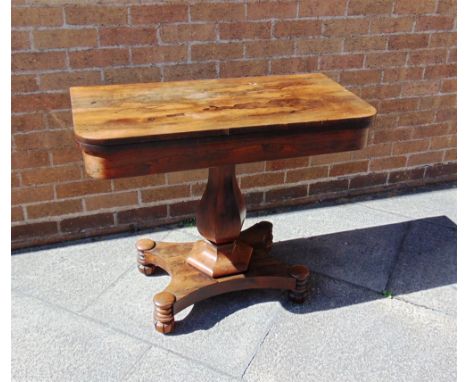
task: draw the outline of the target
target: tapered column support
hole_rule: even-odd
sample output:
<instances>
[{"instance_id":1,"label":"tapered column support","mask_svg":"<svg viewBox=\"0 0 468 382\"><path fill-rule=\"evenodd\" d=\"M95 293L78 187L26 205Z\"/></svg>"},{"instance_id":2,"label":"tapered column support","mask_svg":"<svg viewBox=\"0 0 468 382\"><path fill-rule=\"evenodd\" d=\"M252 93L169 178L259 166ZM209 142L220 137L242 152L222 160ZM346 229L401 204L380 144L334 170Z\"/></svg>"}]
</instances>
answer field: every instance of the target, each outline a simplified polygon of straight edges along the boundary
<instances>
[{"instance_id":1,"label":"tapered column support","mask_svg":"<svg viewBox=\"0 0 468 382\"><path fill-rule=\"evenodd\" d=\"M187 259L189 264L211 277L220 277L245 272L248 268L253 250L252 246L239 239L241 230L246 214L246 209L244 200L237 182L234 165L210 168L207 185L201 200L197 209L196 218L197 229L206 240L197 241Z\"/></svg>"}]
</instances>

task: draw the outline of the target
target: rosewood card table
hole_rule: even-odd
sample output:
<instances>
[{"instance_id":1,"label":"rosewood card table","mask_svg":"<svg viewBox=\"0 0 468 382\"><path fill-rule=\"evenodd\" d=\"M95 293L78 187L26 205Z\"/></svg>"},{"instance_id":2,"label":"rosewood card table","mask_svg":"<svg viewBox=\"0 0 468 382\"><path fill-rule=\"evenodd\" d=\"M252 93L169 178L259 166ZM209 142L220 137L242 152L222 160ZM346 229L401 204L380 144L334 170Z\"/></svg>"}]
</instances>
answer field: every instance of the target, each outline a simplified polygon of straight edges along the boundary
<instances>
[{"instance_id":1,"label":"rosewood card table","mask_svg":"<svg viewBox=\"0 0 468 382\"><path fill-rule=\"evenodd\" d=\"M323 74L308 74L236 78L229 79L80 87L70 88L75 137L82 151L87 174L95 178L115 178L209 167L208 182L196 213L196 225L203 239L192 243L171 243L142 239L136 243L138 268L144 275L152 275L160 267L171 275L171 281L165 290L154 296L154 319L156 329L163 334L174 330L174 315L194 303L218 294L253 288L276 288L289 290L289 298L299 303L306 298L309 270L303 265L286 265L269 255L272 244L272 224L264 221L241 232L246 213L245 204L235 176L235 164L361 149L365 145L368 129L376 112L373 107Z\"/></svg>"}]
</instances>

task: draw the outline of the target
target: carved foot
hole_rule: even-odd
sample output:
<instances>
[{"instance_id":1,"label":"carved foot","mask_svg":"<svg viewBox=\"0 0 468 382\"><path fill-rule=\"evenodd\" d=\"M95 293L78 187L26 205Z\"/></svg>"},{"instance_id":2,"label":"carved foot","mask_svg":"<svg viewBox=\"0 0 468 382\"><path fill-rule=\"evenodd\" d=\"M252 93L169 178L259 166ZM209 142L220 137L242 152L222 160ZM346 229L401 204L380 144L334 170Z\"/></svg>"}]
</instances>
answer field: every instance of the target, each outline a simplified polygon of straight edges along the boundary
<instances>
[{"instance_id":1,"label":"carved foot","mask_svg":"<svg viewBox=\"0 0 468 382\"><path fill-rule=\"evenodd\" d=\"M308 289L308 284L310 276L309 270L306 266L302 265L294 265L289 268L289 272L290 276L296 280L296 284L294 289L289 292L289 297L293 302L298 303L303 303L307 297Z\"/></svg>"},{"instance_id":2,"label":"carved foot","mask_svg":"<svg viewBox=\"0 0 468 382\"><path fill-rule=\"evenodd\" d=\"M137 256L137 262L139 271L147 276L153 275L157 269L154 265L148 262L145 256L145 251L150 251L156 246L156 242L150 239L139 239L136 245L137 251L138 249Z\"/></svg>"},{"instance_id":3,"label":"carved foot","mask_svg":"<svg viewBox=\"0 0 468 382\"><path fill-rule=\"evenodd\" d=\"M273 226L272 223L266 221L262 221L245 230L241 232L238 240L246 243L253 247L255 256L266 256L270 251L272 247L272 242L273 238L272 231Z\"/></svg>"},{"instance_id":4,"label":"carved foot","mask_svg":"<svg viewBox=\"0 0 468 382\"><path fill-rule=\"evenodd\" d=\"M175 324L174 317L174 304L176 300L175 296L168 292L162 292L155 295L153 300L154 304L154 313L155 329L159 332L165 334L172 332L174 329Z\"/></svg>"}]
</instances>

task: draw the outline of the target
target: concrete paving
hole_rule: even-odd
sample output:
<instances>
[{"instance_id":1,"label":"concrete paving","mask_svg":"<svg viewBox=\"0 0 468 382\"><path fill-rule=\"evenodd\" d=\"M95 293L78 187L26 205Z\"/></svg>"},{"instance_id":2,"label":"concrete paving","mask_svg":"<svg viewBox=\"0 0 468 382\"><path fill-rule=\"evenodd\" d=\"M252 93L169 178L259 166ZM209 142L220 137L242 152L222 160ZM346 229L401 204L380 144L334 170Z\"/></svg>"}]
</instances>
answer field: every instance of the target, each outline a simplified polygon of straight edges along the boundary
<instances>
[{"instance_id":1,"label":"concrete paving","mask_svg":"<svg viewBox=\"0 0 468 382\"><path fill-rule=\"evenodd\" d=\"M275 243L272 253L287 262L307 264L312 271L310 297L303 306L290 303L285 292L274 290L257 290L226 294L201 302L177 315L176 333L166 336L156 333L152 326L152 296L167 285L169 277L163 273L147 278L136 270L134 244L140 236L169 241L193 241L197 234L193 227L167 227L133 235L119 235L15 253L12 259L12 380L21 381L284 381L456 381L456 188L448 186L392 197L365 198L344 204L292 208L276 213L253 214L245 221L245 228L263 219L273 222Z\"/></svg>"}]
</instances>

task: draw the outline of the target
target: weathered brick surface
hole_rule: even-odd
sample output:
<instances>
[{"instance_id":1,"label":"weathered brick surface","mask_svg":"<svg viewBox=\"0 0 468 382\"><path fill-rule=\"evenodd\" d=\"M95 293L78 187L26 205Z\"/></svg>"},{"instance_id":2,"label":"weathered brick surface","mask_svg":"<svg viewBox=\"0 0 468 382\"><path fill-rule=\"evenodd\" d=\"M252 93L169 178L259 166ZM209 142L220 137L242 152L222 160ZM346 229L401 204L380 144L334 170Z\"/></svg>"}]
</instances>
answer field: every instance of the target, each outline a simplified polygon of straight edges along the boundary
<instances>
[{"instance_id":1,"label":"weathered brick surface","mask_svg":"<svg viewBox=\"0 0 468 382\"><path fill-rule=\"evenodd\" d=\"M81 154L73 139L68 87L82 85L181 80L322 71L376 107L379 114L369 132L368 146L361 151L243 164L237 167L239 182L245 193L248 207L258 209L332 198L456 179L456 42L456 0L331 0L193 1L189 2L124 0L79 2L42 0L12 2L12 241L14 248L56 241L153 226L192 217L206 182L207 169L112 180L92 180L84 173Z\"/></svg>"}]
</instances>

